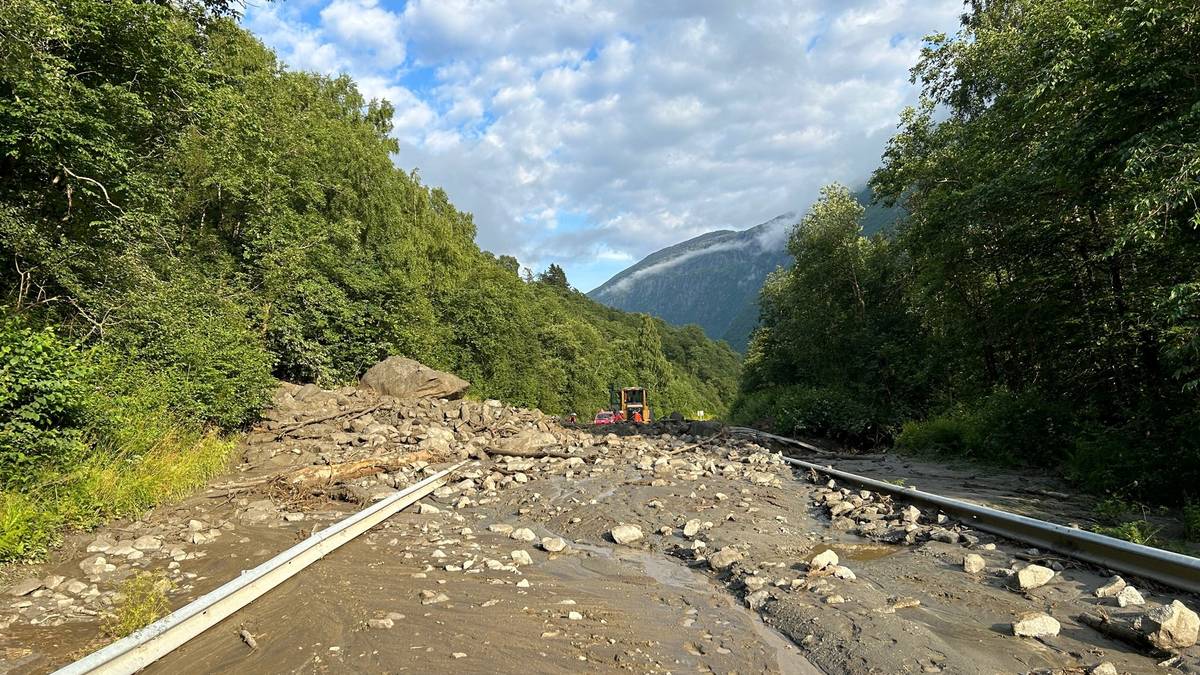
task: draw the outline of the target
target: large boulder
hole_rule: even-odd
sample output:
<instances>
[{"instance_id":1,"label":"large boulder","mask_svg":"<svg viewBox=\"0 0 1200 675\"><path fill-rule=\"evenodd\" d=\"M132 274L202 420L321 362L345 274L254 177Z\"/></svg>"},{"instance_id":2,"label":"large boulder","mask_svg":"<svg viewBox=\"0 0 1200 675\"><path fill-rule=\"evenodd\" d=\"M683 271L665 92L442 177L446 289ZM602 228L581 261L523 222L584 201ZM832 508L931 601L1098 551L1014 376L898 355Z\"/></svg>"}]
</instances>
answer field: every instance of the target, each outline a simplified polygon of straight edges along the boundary
<instances>
[{"instance_id":1,"label":"large boulder","mask_svg":"<svg viewBox=\"0 0 1200 675\"><path fill-rule=\"evenodd\" d=\"M392 356L372 366L361 379L361 387L372 389L382 394L404 399L422 398L426 397L453 399L462 398L470 383L454 375L429 368L412 359L396 356Z\"/></svg>"},{"instance_id":2,"label":"large boulder","mask_svg":"<svg viewBox=\"0 0 1200 675\"><path fill-rule=\"evenodd\" d=\"M535 428L527 428L513 436L495 441L495 446L500 449L519 454L530 454L549 446L557 445L559 441L552 433L540 431Z\"/></svg>"},{"instance_id":3,"label":"large boulder","mask_svg":"<svg viewBox=\"0 0 1200 675\"><path fill-rule=\"evenodd\" d=\"M1162 650L1181 650L1195 645L1200 637L1200 616L1175 599L1171 604L1153 609L1138 621L1138 627L1144 632L1151 643Z\"/></svg>"}]
</instances>

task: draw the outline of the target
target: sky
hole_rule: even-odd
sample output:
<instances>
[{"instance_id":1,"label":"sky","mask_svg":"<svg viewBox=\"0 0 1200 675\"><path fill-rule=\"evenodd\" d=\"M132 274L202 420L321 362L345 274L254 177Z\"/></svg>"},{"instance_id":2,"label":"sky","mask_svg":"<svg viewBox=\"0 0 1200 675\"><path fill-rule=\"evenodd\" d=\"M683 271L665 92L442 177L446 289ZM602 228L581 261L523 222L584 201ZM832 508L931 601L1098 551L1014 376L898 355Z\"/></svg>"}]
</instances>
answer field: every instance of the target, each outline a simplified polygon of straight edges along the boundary
<instances>
[{"instance_id":1,"label":"sky","mask_svg":"<svg viewBox=\"0 0 1200 675\"><path fill-rule=\"evenodd\" d=\"M292 69L351 75L367 98L387 98L395 107L394 132L401 149L393 160L404 170L418 169L424 183L443 187L458 207L473 214L481 248L514 257L535 271L560 263L572 285L586 292L651 252L711 230L748 228L788 211L803 213L822 185L836 180L856 188L871 174L904 106L915 103L918 91L908 78L926 34L955 31L963 0L557 0L282 0L250 0L243 22Z\"/></svg>"}]
</instances>

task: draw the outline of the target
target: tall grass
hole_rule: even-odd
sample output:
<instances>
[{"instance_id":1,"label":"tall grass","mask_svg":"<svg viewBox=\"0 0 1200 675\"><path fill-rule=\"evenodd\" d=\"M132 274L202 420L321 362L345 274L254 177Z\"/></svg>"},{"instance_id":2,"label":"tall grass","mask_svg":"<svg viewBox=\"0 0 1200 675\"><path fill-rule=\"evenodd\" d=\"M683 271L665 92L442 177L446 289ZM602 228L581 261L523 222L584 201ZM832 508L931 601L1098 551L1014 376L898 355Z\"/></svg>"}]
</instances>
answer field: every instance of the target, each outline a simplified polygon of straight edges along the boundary
<instances>
[{"instance_id":1,"label":"tall grass","mask_svg":"<svg viewBox=\"0 0 1200 675\"><path fill-rule=\"evenodd\" d=\"M69 529L90 529L112 518L137 515L158 504L178 499L201 487L228 464L236 443L213 432L194 431L172 425L161 417L148 417L136 428L127 428L129 438L119 447L96 446L84 460L62 473L47 475L28 489L0 492L0 560L32 560L43 555L60 540L63 531Z\"/></svg>"}]
</instances>

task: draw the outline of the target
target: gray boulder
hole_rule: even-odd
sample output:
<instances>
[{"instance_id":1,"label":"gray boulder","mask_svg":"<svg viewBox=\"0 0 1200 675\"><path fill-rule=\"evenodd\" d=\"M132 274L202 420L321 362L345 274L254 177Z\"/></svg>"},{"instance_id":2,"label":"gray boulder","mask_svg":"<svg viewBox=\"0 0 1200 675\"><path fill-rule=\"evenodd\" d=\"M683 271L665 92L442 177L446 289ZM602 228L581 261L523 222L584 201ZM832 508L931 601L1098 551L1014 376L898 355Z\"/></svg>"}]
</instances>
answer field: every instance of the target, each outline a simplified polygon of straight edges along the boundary
<instances>
[{"instance_id":1,"label":"gray boulder","mask_svg":"<svg viewBox=\"0 0 1200 675\"><path fill-rule=\"evenodd\" d=\"M427 367L414 360L398 356L392 356L372 366L361 379L360 387L372 389L382 394L404 399L423 398L427 397L453 399L461 398L469 386L468 382L452 374L439 371Z\"/></svg>"}]
</instances>

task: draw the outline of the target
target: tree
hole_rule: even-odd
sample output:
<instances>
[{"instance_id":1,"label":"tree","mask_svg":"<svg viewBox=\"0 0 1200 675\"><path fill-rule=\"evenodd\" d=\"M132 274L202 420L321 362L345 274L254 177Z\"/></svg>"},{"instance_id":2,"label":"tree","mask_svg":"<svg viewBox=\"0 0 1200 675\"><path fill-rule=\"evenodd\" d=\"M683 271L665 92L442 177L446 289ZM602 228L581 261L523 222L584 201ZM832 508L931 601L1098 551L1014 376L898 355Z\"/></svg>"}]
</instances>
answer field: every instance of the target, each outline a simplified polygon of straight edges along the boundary
<instances>
[{"instance_id":1,"label":"tree","mask_svg":"<svg viewBox=\"0 0 1200 675\"><path fill-rule=\"evenodd\" d=\"M565 272L561 267L556 264L552 263L546 270L538 275L538 282L560 289L567 290L570 289Z\"/></svg>"}]
</instances>

